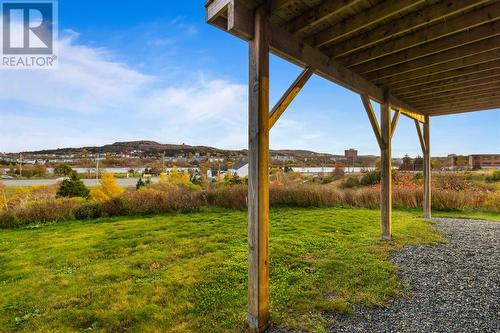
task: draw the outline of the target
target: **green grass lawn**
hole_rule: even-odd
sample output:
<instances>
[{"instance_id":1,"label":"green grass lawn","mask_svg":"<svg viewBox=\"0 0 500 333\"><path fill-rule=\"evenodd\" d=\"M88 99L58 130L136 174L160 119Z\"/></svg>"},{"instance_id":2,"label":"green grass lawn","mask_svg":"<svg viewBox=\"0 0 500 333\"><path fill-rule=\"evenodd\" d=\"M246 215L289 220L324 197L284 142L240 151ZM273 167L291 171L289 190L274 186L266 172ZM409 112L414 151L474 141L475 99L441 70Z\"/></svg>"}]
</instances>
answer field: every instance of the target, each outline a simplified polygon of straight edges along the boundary
<instances>
[{"instance_id":1,"label":"green grass lawn","mask_svg":"<svg viewBox=\"0 0 500 333\"><path fill-rule=\"evenodd\" d=\"M244 330L247 304L247 276L246 211L208 210L199 213L133 218L117 218L83 222L75 221L32 228L0 231L0 331L49 332L124 332L239 332ZM399 295L409 289L397 278L397 269L387 258L391 250L409 244L441 241L439 233L427 222L419 218L421 211L394 211L393 226L394 241L388 243L379 241L379 210L328 208L292 209L272 209L270 244L271 314L273 322L283 327L300 328L321 333L324 322L322 313L329 310L349 312L353 304L380 305L390 296Z\"/></svg>"}]
</instances>

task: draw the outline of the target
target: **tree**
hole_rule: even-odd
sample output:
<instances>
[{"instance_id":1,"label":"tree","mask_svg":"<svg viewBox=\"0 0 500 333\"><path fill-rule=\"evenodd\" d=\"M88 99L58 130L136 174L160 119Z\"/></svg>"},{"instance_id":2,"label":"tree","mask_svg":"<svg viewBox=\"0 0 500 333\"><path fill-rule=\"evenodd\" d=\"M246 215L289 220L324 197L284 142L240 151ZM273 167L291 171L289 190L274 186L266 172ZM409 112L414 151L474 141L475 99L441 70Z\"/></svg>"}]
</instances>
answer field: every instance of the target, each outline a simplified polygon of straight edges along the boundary
<instances>
[{"instance_id":1,"label":"tree","mask_svg":"<svg viewBox=\"0 0 500 333\"><path fill-rule=\"evenodd\" d=\"M74 171L72 171L69 176L69 179L63 180L57 193L57 196L62 197L78 197L89 198L90 191L85 185L78 174Z\"/></svg>"},{"instance_id":2,"label":"tree","mask_svg":"<svg viewBox=\"0 0 500 333\"><path fill-rule=\"evenodd\" d=\"M138 190L143 187L145 186L145 184L143 180L141 179L143 178L139 178L139 179L136 185L136 190Z\"/></svg>"},{"instance_id":3,"label":"tree","mask_svg":"<svg viewBox=\"0 0 500 333\"><path fill-rule=\"evenodd\" d=\"M418 155L414 160L413 162L414 170L423 170L423 166L424 162L422 157Z\"/></svg>"},{"instance_id":4,"label":"tree","mask_svg":"<svg viewBox=\"0 0 500 333\"><path fill-rule=\"evenodd\" d=\"M112 173L104 173L102 177L99 181L100 185L96 186L91 192L92 199L99 201L105 201L117 196L123 193L124 189L118 185Z\"/></svg>"},{"instance_id":5,"label":"tree","mask_svg":"<svg viewBox=\"0 0 500 333\"><path fill-rule=\"evenodd\" d=\"M334 174L334 178L336 179L340 179L344 177L345 172L344 168L344 164L340 162L336 162L335 165Z\"/></svg>"},{"instance_id":6,"label":"tree","mask_svg":"<svg viewBox=\"0 0 500 333\"><path fill-rule=\"evenodd\" d=\"M66 164L58 164L54 169L54 174L59 175L66 176L70 175L73 170L70 165Z\"/></svg>"},{"instance_id":7,"label":"tree","mask_svg":"<svg viewBox=\"0 0 500 333\"><path fill-rule=\"evenodd\" d=\"M407 154L403 157L403 162L400 167L399 169L405 171L412 170L413 168L413 162L411 157Z\"/></svg>"}]
</instances>

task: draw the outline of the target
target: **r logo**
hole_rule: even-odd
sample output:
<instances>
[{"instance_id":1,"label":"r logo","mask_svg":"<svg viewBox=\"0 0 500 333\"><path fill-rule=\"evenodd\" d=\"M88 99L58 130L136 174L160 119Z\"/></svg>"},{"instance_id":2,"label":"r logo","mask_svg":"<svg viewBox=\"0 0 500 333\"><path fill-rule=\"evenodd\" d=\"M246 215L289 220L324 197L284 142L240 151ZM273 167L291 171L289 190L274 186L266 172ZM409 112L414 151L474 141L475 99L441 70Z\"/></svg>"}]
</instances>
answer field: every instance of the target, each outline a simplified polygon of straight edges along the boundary
<instances>
[{"instance_id":1,"label":"r logo","mask_svg":"<svg viewBox=\"0 0 500 333\"><path fill-rule=\"evenodd\" d=\"M44 2L26 2L4 1L2 6L3 26L3 54L8 55L40 55L53 53L53 28L54 30L53 21L53 3L48 1Z\"/></svg>"}]
</instances>

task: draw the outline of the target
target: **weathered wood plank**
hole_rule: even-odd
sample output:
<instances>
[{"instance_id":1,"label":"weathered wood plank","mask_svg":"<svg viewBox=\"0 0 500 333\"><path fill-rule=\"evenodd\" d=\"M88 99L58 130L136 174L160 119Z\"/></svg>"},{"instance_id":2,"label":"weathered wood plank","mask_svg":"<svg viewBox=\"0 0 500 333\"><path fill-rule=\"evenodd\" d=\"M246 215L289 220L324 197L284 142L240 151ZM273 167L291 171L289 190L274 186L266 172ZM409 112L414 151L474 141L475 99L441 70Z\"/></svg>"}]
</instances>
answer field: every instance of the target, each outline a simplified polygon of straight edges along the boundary
<instances>
[{"instance_id":1,"label":"weathered wood plank","mask_svg":"<svg viewBox=\"0 0 500 333\"><path fill-rule=\"evenodd\" d=\"M479 26L469 30L464 31L442 38L436 40L431 43L427 43L414 48L407 49L399 52L391 54L359 65L347 67L354 70L358 73L366 73L405 63L416 59L455 48L492 37L496 36L500 34L500 20ZM463 52L459 49L459 54L463 57ZM427 66L433 64L426 61ZM476 54L480 51L476 49Z\"/></svg>"},{"instance_id":2,"label":"weathered wood plank","mask_svg":"<svg viewBox=\"0 0 500 333\"><path fill-rule=\"evenodd\" d=\"M441 85L434 87L430 87L408 91L403 92L399 94L400 97L405 98L412 98L424 96L429 95L434 95L438 93L444 92L457 91L464 91L464 89L468 89L472 88L477 89L483 86L488 86L492 84L500 82L500 76L495 76L490 78L483 78L458 84L451 84Z\"/></svg>"},{"instance_id":3,"label":"weathered wood plank","mask_svg":"<svg viewBox=\"0 0 500 333\"><path fill-rule=\"evenodd\" d=\"M391 84L390 86L392 90L412 87L417 86L424 84L429 84L434 82L438 82L451 79L462 77L472 74L480 73L489 71L495 69L500 68L500 58L499 60L486 62L471 66L463 67L453 70L431 74L431 75L424 76L414 79L409 79L395 83Z\"/></svg>"},{"instance_id":4,"label":"weathered wood plank","mask_svg":"<svg viewBox=\"0 0 500 333\"><path fill-rule=\"evenodd\" d=\"M253 39L249 43L249 151L248 204L248 241L249 249L248 262L249 266L248 287L248 322L250 332L264 332L269 323L269 228L269 191L268 168L269 143L269 32L267 22L267 12L263 6L255 10L255 15Z\"/></svg>"},{"instance_id":5,"label":"weathered wood plank","mask_svg":"<svg viewBox=\"0 0 500 333\"><path fill-rule=\"evenodd\" d=\"M464 113L478 111L496 110L500 110L500 105L496 104L491 104L493 105L477 105L473 107L469 107L461 109L457 108L453 109L448 109L433 111L429 114L433 116L439 116L453 114Z\"/></svg>"},{"instance_id":6,"label":"weathered wood plank","mask_svg":"<svg viewBox=\"0 0 500 333\"><path fill-rule=\"evenodd\" d=\"M269 116L269 128L272 128L276 122L281 116L309 79L312 75L314 73L314 69L310 67L306 67L300 74L297 78L287 90L277 103L273 108Z\"/></svg>"},{"instance_id":7,"label":"weathered wood plank","mask_svg":"<svg viewBox=\"0 0 500 333\"><path fill-rule=\"evenodd\" d=\"M491 0L462 0L460 1L442 1L414 12L408 14L398 19L375 28L368 33L355 36L332 46L326 51L327 55L333 56L334 58L341 57L348 55L363 49L371 47L386 40L390 39L421 27L441 20L473 7L481 5Z\"/></svg>"},{"instance_id":8,"label":"weathered wood plank","mask_svg":"<svg viewBox=\"0 0 500 333\"><path fill-rule=\"evenodd\" d=\"M430 26L399 37L386 42L380 45L375 46L367 50L359 52L349 55L348 59L349 67L358 65L405 50L426 45L434 44L438 39L453 35L459 32L465 31L496 20L500 17L500 2L496 2L486 7L477 9L462 15L451 18L442 23L436 24Z\"/></svg>"},{"instance_id":9,"label":"weathered wood plank","mask_svg":"<svg viewBox=\"0 0 500 333\"><path fill-rule=\"evenodd\" d=\"M382 89L351 70L332 60L320 51L305 43L284 29L275 25L269 24L270 30L270 46L271 52L280 57L302 67L311 67L315 68L315 73L327 79L355 92L368 94L371 98L377 102L382 102L384 95ZM418 114L423 114L395 96L390 96L390 103L403 112ZM249 28L254 23L242 22L234 26L246 30L237 32L235 27L229 32L241 38L247 40L248 36L252 36L253 32ZM228 12L228 16L234 15L239 20L251 21L252 17L248 10L240 10L237 14ZM217 23L211 22L220 29L227 31L227 25L222 22ZM243 6L231 6L237 10L243 8ZM238 2L238 0L225 0L229 2Z\"/></svg>"},{"instance_id":10,"label":"weathered wood plank","mask_svg":"<svg viewBox=\"0 0 500 333\"><path fill-rule=\"evenodd\" d=\"M362 12L351 18L346 19L342 22L324 30L305 40L310 44L316 47L323 47L338 40L376 23L407 10L424 2L421 0L399 0L397 1L383 1L368 10Z\"/></svg>"},{"instance_id":11,"label":"weathered wood plank","mask_svg":"<svg viewBox=\"0 0 500 333\"><path fill-rule=\"evenodd\" d=\"M438 111L442 109L447 109L445 110L454 109L464 109L470 107L485 105L495 105L500 107L500 100L497 100L499 99L495 97L493 98L489 99L475 100L471 100L466 102L452 103L454 102L441 105L436 105L430 106L425 108L426 112L429 112Z\"/></svg>"},{"instance_id":12,"label":"weathered wood plank","mask_svg":"<svg viewBox=\"0 0 500 333\"><path fill-rule=\"evenodd\" d=\"M472 83L479 82L495 82L495 78L500 76L500 66L495 68L483 69L482 71L467 75L451 77L452 78L444 78L441 80L437 80L429 83L425 82L407 87L399 88L393 88L393 93L399 95L397 96L402 96L416 92L443 90L447 90L447 87L457 87L468 86Z\"/></svg>"},{"instance_id":13,"label":"weathered wood plank","mask_svg":"<svg viewBox=\"0 0 500 333\"><path fill-rule=\"evenodd\" d=\"M494 60L499 58L500 50L500 36L497 36L462 46L462 47L452 49L427 56L414 60L379 70L362 73L366 78L374 82L379 82L389 77L396 77L394 76L413 78L434 73L434 72L450 70L486 61Z\"/></svg>"},{"instance_id":14,"label":"weathered wood plank","mask_svg":"<svg viewBox=\"0 0 500 333\"><path fill-rule=\"evenodd\" d=\"M325 21L361 0L326 0L319 5L309 10L286 24L286 29L292 33L300 33L320 23Z\"/></svg>"},{"instance_id":15,"label":"weathered wood plank","mask_svg":"<svg viewBox=\"0 0 500 333\"><path fill-rule=\"evenodd\" d=\"M487 99L488 100L492 100L496 98L500 99L500 91L497 89L493 90L487 91L486 92L480 91L469 94L465 94L453 97L434 98L434 99L422 101L423 102L415 102L415 104L422 108L426 108L431 107L435 105L445 105L449 103L456 102L465 102L474 100L474 101Z\"/></svg>"},{"instance_id":16,"label":"weathered wood plank","mask_svg":"<svg viewBox=\"0 0 500 333\"><path fill-rule=\"evenodd\" d=\"M408 98L413 103L425 103L436 100L441 99L446 99L453 100L454 98L466 96L472 97L481 94L495 92L499 91L500 87L500 83L496 82L498 83L493 83L489 85L480 86L476 87L472 90L468 88L464 89L450 91L431 94L425 96L421 96Z\"/></svg>"}]
</instances>

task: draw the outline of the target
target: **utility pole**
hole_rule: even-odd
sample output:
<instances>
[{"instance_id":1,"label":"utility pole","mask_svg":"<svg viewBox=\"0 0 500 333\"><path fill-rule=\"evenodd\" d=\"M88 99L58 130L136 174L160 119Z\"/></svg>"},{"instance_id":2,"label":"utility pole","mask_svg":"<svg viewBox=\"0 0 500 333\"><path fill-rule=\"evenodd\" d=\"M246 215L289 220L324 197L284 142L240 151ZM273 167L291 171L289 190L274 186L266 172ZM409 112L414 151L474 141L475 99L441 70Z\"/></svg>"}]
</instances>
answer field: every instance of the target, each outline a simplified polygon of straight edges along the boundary
<instances>
[{"instance_id":1,"label":"utility pole","mask_svg":"<svg viewBox=\"0 0 500 333\"><path fill-rule=\"evenodd\" d=\"M97 151L96 160L96 180L100 179L99 178L99 154Z\"/></svg>"},{"instance_id":2,"label":"utility pole","mask_svg":"<svg viewBox=\"0 0 500 333\"><path fill-rule=\"evenodd\" d=\"M164 150L162 157L162 173L166 172L165 171L165 152Z\"/></svg>"},{"instance_id":3,"label":"utility pole","mask_svg":"<svg viewBox=\"0 0 500 333\"><path fill-rule=\"evenodd\" d=\"M20 164L20 177L22 177L22 153L20 153L19 166Z\"/></svg>"}]
</instances>

